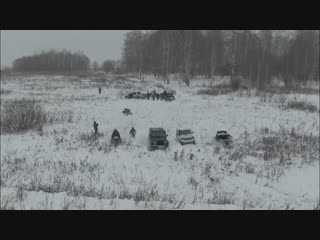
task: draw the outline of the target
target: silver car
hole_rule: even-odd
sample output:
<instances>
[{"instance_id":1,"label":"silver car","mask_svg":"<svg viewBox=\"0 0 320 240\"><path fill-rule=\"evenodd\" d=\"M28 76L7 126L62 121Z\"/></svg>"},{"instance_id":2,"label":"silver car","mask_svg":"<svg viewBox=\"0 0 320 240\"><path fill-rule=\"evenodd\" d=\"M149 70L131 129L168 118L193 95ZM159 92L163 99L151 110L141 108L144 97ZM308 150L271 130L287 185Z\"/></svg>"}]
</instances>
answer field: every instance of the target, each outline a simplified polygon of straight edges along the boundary
<instances>
[{"instance_id":1,"label":"silver car","mask_svg":"<svg viewBox=\"0 0 320 240\"><path fill-rule=\"evenodd\" d=\"M176 137L178 141L179 141L181 145L190 144L196 144L195 139L193 134L195 133L189 129L184 129L186 130L176 130Z\"/></svg>"}]
</instances>

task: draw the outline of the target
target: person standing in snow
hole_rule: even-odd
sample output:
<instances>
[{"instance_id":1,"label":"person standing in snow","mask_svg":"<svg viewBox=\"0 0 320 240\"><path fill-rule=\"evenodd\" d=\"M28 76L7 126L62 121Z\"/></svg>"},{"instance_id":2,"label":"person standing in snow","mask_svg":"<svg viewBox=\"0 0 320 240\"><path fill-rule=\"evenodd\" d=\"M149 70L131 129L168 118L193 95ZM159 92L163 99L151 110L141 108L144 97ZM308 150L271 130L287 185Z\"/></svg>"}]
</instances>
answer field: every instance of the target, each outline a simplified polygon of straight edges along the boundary
<instances>
[{"instance_id":1,"label":"person standing in snow","mask_svg":"<svg viewBox=\"0 0 320 240\"><path fill-rule=\"evenodd\" d=\"M99 133L98 132L98 127L99 123L98 125L96 121L94 121L93 125L95 134Z\"/></svg>"},{"instance_id":2,"label":"person standing in snow","mask_svg":"<svg viewBox=\"0 0 320 240\"><path fill-rule=\"evenodd\" d=\"M165 101L167 93L166 90L164 90L163 94L163 98Z\"/></svg>"},{"instance_id":3,"label":"person standing in snow","mask_svg":"<svg viewBox=\"0 0 320 240\"><path fill-rule=\"evenodd\" d=\"M102 90L100 86L99 88L99 93L100 95Z\"/></svg>"},{"instance_id":4,"label":"person standing in snow","mask_svg":"<svg viewBox=\"0 0 320 240\"><path fill-rule=\"evenodd\" d=\"M130 131L130 135L134 138L135 138L136 131L133 126Z\"/></svg>"}]
</instances>

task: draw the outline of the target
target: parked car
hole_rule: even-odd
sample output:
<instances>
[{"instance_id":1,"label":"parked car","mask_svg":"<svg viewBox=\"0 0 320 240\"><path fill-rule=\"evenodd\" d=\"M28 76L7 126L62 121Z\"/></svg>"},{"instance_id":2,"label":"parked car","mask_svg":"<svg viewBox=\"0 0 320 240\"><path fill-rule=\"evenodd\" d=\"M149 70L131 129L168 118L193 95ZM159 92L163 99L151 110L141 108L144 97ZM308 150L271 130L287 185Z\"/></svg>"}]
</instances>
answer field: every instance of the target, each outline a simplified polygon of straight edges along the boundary
<instances>
[{"instance_id":1,"label":"parked car","mask_svg":"<svg viewBox=\"0 0 320 240\"><path fill-rule=\"evenodd\" d=\"M124 113L122 114L128 115L132 115L132 113L130 109L126 108L122 111Z\"/></svg>"},{"instance_id":2,"label":"parked car","mask_svg":"<svg viewBox=\"0 0 320 240\"><path fill-rule=\"evenodd\" d=\"M139 92L132 92L125 96L126 99L144 99L146 98L146 94Z\"/></svg>"},{"instance_id":3,"label":"parked car","mask_svg":"<svg viewBox=\"0 0 320 240\"><path fill-rule=\"evenodd\" d=\"M215 139L219 142L223 143L226 146L230 146L232 144L233 140L232 136L231 135L226 132L228 131L218 131L216 134L216 135Z\"/></svg>"},{"instance_id":4,"label":"parked car","mask_svg":"<svg viewBox=\"0 0 320 240\"><path fill-rule=\"evenodd\" d=\"M179 141L181 145L188 144L196 144L195 139L193 134L194 132L189 129L184 129L186 130L176 130L176 137L178 141Z\"/></svg>"},{"instance_id":5,"label":"parked car","mask_svg":"<svg viewBox=\"0 0 320 240\"><path fill-rule=\"evenodd\" d=\"M149 139L148 137L149 143L149 150L152 151L158 149L166 149L169 145L169 141L167 140L167 136L166 131L162 128L150 128L149 131Z\"/></svg>"}]
</instances>

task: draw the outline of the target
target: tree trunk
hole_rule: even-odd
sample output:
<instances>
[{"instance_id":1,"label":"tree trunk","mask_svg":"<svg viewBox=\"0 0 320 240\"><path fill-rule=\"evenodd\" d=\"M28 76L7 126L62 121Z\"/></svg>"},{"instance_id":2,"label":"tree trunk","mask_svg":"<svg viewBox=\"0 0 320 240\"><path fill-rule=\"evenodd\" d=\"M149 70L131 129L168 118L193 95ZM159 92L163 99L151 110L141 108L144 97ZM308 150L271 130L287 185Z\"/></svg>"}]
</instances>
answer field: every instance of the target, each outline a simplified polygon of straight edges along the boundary
<instances>
[{"instance_id":1,"label":"tree trunk","mask_svg":"<svg viewBox=\"0 0 320 240\"><path fill-rule=\"evenodd\" d=\"M304 68L303 81L305 83L306 83L308 79L307 78L307 62L308 52L306 49L305 62L304 66L305 64Z\"/></svg>"},{"instance_id":2,"label":"tree trunk","mask_svg":"<svg viewBox=\"0 0 320 240\"><path fill-rule=\"evenodd\" d=\"M184 67L184 81L188 87L189 85L190 87L190 75L191 59L192 35L192 30L184 30L185 36L185 46Z\"/></svg>"},{"instance_id":3,"label":"tree trunk","mask_svg":"<svg viewBox=\"0 0 320 240\"><path fill-rule=\"evenodd\" d=\"M212 87L212 83L214 78L216 66L216 64L215 57L216 59L214 48L213 46L212 50L211 65L211 85Z\"/></svg>"}]
</instances>

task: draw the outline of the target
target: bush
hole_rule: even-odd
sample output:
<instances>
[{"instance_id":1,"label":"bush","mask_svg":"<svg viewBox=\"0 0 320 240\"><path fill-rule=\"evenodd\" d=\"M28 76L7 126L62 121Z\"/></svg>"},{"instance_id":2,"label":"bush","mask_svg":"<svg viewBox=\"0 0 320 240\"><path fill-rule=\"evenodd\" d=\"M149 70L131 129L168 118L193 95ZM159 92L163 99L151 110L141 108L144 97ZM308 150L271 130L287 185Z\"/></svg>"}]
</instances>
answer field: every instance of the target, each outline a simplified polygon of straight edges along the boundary
<instances>
[{"instance_id":1,"label":"bush","mask_svg":"<svg viewBox=\"0 0 320 240\"><path fill-rule=\"evenodd\" d=\"M312 112L316 112L318 110L317 106L307 102L303 101L289 101L286 107L288 109L294 109L299 110Z\"/></svg>"},{"instance_id":2,"label":"bush","mask_svg":"<svg viewBox=\"0 0 320 240\"><path fill-rule=\"evenodd\" d=\"M2 95L7 94L9 94L13 91L9 90L1 89L1 93Z\"/></svg>"},{"instance_id":3,"label":"bush","mask_svg":"<svg viewBox=\"0 0 320 240\"><path fill-rule=\"evenodd\" d=\"M281 127L280 131L275 132L270 130L266 131L266 129L261 129L259 133L249 140L243 133L239 138L240 140L234 148L225 155L221 156L220 160L225 165L229 164L235 161L240 161L249 156L266 161L277 160L279 164L283 165L292 163L292 160L299 158L303 159L303 163L311 163L317 161L319 158L319 136L310 135L305 133L299 133L293 128L290 130L283 128L285 127L279 126Z\"/></svg>"},{"instance_id":4,"label":"bush","mask_svg":"<svg viewBox=\"0 0 320 240\"><path fill-rule=\"evenodd\" d=\"M17 100L6 103L1 114L1 133L18 133L26 131L32 129L41 129L45 123L47 119L46 114L39 102L35 100L21 99L23 100Z\"/></svg>"},{"instance_id":5,"label":"bush","mask_svg":"<svg viewBox=\"0 0 320 240\"><path fill-rule=\"evenodd\" d=\"M103 150L107 151L107 147L105 144L101 143L99 143L99 138L103 137L104 135L104 133L99 132L96 134L93 132L89 133L82 133L77 136L77 140L81 142L86 146L94 148L98 148L98 150L101 149L99 150L105 149Z\"/></svg>"},{"instance_id":6,"label":"bush","mask_svg":"<svg viewBox=\"0 0 320 240\"><path fill-rule=\"evenodd\" d=\"M232 90L235 91L239 90L239 89L241 85L244 81L242 77L240 76L236 76L231 78L231 82L230 82Z\"/></svg>"},{"instance_id":7,"label":"bush","mask_svg":"<svg viewBox=\"0 0 320 240\"><path fill-rule=\"evenodd\" d=\"M217 96L218 94L218 90L213 88L208 88L210 89L204 89L198 90L197 94L200 95L208 95Z\"/></svg>"},{"instance_id":8,"label":"bush","mask_svg":"<svg viewBox=\"0 0 320 240\"><path fill-rule=\"evenodd\" d=\"M217 204L221 205L230 204L234 204L234 202L235 202L233 197L232 194L226 193L214 193L212 198L209 198L207 201L208 204Z\"/></svg>"},{"instance_id":9,"label":"bush","mask_svg":"<svg viewBox=\"0 0 320 240\"><path fill-rule=\"evenodd\" d=\"M92 132L93 133L83 133L79 134L78 139L78 140L86 142L93 142L99 139L99 137L105 136L104 135L104 134L99 132L96 134Z\"/></svg>"},{"instance_id":10,"label":"bush","mask_svg":"<svg viewBox=\"0 0 320 240\"><path fill-rule=\"evenodd\" d=\"M200 95L209 95L214 96L221 95L225 95L231 92L231 90L229 89L212 88L207 88L209 89L202 89L198 90L197 94Z\"/></svg>"},{"instance_id":11,"label":"bush","mask_svg":"<svg viewBox=\"0 0 320 240\"><path fill-rule=\"evenodd\" d=\"M47 122L51 124L54 123L59 123L66 122L70 123L74 121L74 115L72 111L66 111L62 112L55 112L47 113Z\"/></svg>"}]
</instances>

